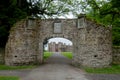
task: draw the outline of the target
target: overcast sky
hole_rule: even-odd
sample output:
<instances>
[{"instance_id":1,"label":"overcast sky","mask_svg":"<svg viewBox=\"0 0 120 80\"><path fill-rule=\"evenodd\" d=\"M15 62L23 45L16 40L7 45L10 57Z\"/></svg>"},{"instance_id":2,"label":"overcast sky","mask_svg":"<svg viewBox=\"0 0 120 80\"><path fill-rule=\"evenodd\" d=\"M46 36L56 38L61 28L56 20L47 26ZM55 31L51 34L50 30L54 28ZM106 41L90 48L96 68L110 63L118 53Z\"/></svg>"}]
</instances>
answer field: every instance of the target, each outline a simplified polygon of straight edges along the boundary
<instances>
[{"instance_id":1,"label":"overcast sky","mask_svg":"<svg viewBox=\"0 0 120 80\"><path fill-rule=\"evenodd\" d=\"M70 11L69 13L63 16L58 17L60 18L65 18L69 19L76 18Z\"/></svg>"},{"instance_id":2,"label":"overcast sky","mask_svg":"<svg viewBox=\"0 0 120 80\"><path fill-rule=\"evenodd\" d=\"M52 38L48 40L48 43L53 42L57 42L55 43L61 42L66 44L67 45L72 45L72 42L70 40L63 38Z\"/></svg>"}]
</instances>

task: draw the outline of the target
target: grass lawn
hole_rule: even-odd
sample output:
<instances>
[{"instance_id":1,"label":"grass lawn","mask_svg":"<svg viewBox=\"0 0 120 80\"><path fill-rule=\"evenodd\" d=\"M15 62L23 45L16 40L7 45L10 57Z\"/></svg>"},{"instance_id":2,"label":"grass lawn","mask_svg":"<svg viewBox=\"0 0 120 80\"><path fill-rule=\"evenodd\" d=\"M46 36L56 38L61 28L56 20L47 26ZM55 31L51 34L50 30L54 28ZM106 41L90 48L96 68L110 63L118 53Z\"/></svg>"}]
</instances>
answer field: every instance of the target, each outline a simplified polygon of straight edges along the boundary
<instances>
[{"instance_id":1,"label":"grass lawn","mask_svg":"<svg viewBox=\"0 0 120 80\"><path fill-rule=\"evenodd\" d=\"M0 80L19 80L19 77L7 76L0 76Z\"/></svg>"},{"instance_id":2,"label":"grass lawn","mask_svg":"<svg viewBox=\"0 0 120 80\"><path fill-rule=\"evenodd\" d=\"M0 65L0 70L12 70L25 69L31 69L37 67L35 65L31 65L30 67L30 65L26 66L12 66Z\"/></svg>"},{"instance_id":3,"label":"grass lawn","mask_svg":"<svg viewBox=\"0 0 120 80\"><path fill-rule=\"evenodd\" d=\"M84 68L86 72L91 73L99 73L103 74L101 73L106 74L120 74L120 65L112 65L111 67L103 68L95 68L97 69L91 68Z\"/></svg>"},{"instance_id":4,"label":"grass lawn","mask_svg":"<svg viewBox=\"0 0 120 80\"><path fill-rule=\"evenodd\" d=\"M62 52L61 54L66 57L70 59L72 59L73 55L72 52Z\"/></svg>"},{"instance_id":5,"label":"grass lawn","mask_svg":"<svg viewBox=\"0 0 120 80\"><path fill-rule=\"evenodd\" d=\"M44 52L44 60L50 57L50 55L51 57L53 53L51 52Z\"/></svg>"}]
</instances>

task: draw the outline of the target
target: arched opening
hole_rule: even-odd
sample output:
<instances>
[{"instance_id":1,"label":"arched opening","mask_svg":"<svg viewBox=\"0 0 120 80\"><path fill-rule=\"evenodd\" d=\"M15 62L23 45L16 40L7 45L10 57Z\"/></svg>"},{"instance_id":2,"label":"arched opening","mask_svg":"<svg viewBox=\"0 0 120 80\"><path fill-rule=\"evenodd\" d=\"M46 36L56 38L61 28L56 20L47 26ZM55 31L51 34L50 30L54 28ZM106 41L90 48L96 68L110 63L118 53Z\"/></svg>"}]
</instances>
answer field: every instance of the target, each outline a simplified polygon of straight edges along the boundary
<instances>
[{"instance_id":1,"label":"arched opening","mask_svg":"<svg viewBox=\"0 0 120 80\"><path fill-rule=\"evenodd\" d=\"M73 45L72 41L69 40L69 39L58 37L53 38L45 39L43 43L44 45L44 46L43 50L44 48L43 52L44 50L43 58L45 63L47 60L48 64L50 62L60 63L58 62L62 63L61 62L63 63L66 62L64 63L69 62L69 64L72 60L73 56ZM49 61L52 59L54 61ZM65 58L66 61L64 61ZM59 62L58 60L59 57Z\"/></svg>"}]
</instances>

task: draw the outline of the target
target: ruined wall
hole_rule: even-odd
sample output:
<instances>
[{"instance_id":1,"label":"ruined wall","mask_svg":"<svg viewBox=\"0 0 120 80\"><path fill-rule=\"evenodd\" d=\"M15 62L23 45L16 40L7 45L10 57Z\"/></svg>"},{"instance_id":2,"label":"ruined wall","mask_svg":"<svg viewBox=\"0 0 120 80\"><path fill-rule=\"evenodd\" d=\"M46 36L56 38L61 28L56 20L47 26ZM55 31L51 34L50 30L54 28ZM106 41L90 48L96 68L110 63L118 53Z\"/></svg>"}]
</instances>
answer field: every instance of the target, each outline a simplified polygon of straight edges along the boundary
<instances>
[{"instance_id":1,"label":"ruined wall","mask_svg":"<svg viewBox=\"0 0 120 80\"><path fill-rule=\"evenodd\" d=\"M76 61L76 64L79 60L79 64L84 66L95 67L101 67L105 66L104 67L110 64L112 60L112 44L111 33L111 29L107 28L105 28L105 27L95 23L89 20L85 20L87 19L83 20L86 22L84 23L83 27L78 30L78 38L77 38L79 42L75 41L78 43L75 43L79 45L75 47L77 48L75 49L78 49L78 53L77 51L75 57L76 57L74 61Z\"/></svg>"},{"instance_id":2,"label":"ruined wall","mask_svg":"<svg viewBox=\"0 0 120 80\"><path fill-rule=\"evenodd\" d=\"M120 47L113 47L113 52L112 57L113 55L113 59L112 63L115 64L120 64Z\"/></svg>"},{"instance_id":3,"label":"ruined wall","mask_svg":"<svg viewBox=\"0 0 120 80\"><path fill-rule=\"evenodd\" d=\"M59 37L68 39L73 42L73 56L72 63L75 65L79 66L98 67L103 67L107 66L111 63L112 59L112 55L111 40L111 29L103 27L104 26L99 25L92 21L85 19L87 18L82 17L79 19L55 19L41 20L35 19L37 20L27 19L23 20L19 22L11 29L9 38L8 42L6 46L5 63L8 65L21 65L28 64L37 63L41 64L43 61L43 47L44 41L50 39L48 38L52 38Z\"/></svg>"},{"instance_id":4,"label":"ruined wall","mask_svg":"<svg viewBox=\"0 0 120 80\"><path fill-rule=\"evenodd\" d=\"M0 48L0 64L4 64L4 58L5 52L5 48Z\"/></svg>"},{"instance_id":5,"label":"ruined wall","mask_svg":"<svg viewBox=\"0 0 120 80\"><path fill-rule=\"evenodd\" d=\"M31 27L31 25L28 20L24 19L26 20L23 20L15 24L15 26L10 30L10 34L8 42L6 45L5 64L8 65L25 65L33 63L32 64L36 61L37 51L36 53L37 49L37 40L36 36L37 36L36 30L37 32L36 28L35 30L36 26L35 24L37 23L33 23Z\"/></svg>"}]
</instances>

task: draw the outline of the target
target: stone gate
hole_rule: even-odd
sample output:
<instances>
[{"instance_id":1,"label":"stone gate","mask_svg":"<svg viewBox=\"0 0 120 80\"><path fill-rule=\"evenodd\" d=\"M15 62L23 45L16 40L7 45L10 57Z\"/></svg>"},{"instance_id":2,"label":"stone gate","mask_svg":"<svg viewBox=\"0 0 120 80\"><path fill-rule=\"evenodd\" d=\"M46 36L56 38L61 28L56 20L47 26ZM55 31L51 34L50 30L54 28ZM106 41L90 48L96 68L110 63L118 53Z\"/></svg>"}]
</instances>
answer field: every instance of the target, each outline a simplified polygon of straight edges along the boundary
<instances>
[{"instance_id":1,"label":"stone gate","mask_svg":"<svg viewBox=\"0 0 120 80\"><path fill-rule=\"evenodd\" d=\"M88 19L84 16L79 17L81 18L75 19L47 19L45 20L29 18L22 20L16 23L12 28L10 32L9 39L6 45L5 58L5 64L8 65L26 65L35 63L36 64L42 64L43 62L43 47L45 40L47 40L50 38L60 37L68 39L73 42L73 56L72 63L75 65L81 66L96 67L103 67L107 66L111 63L112 59L112 45L111 34L111 30L108 26L107 28Z\"/></svg>"}]
</instances>

